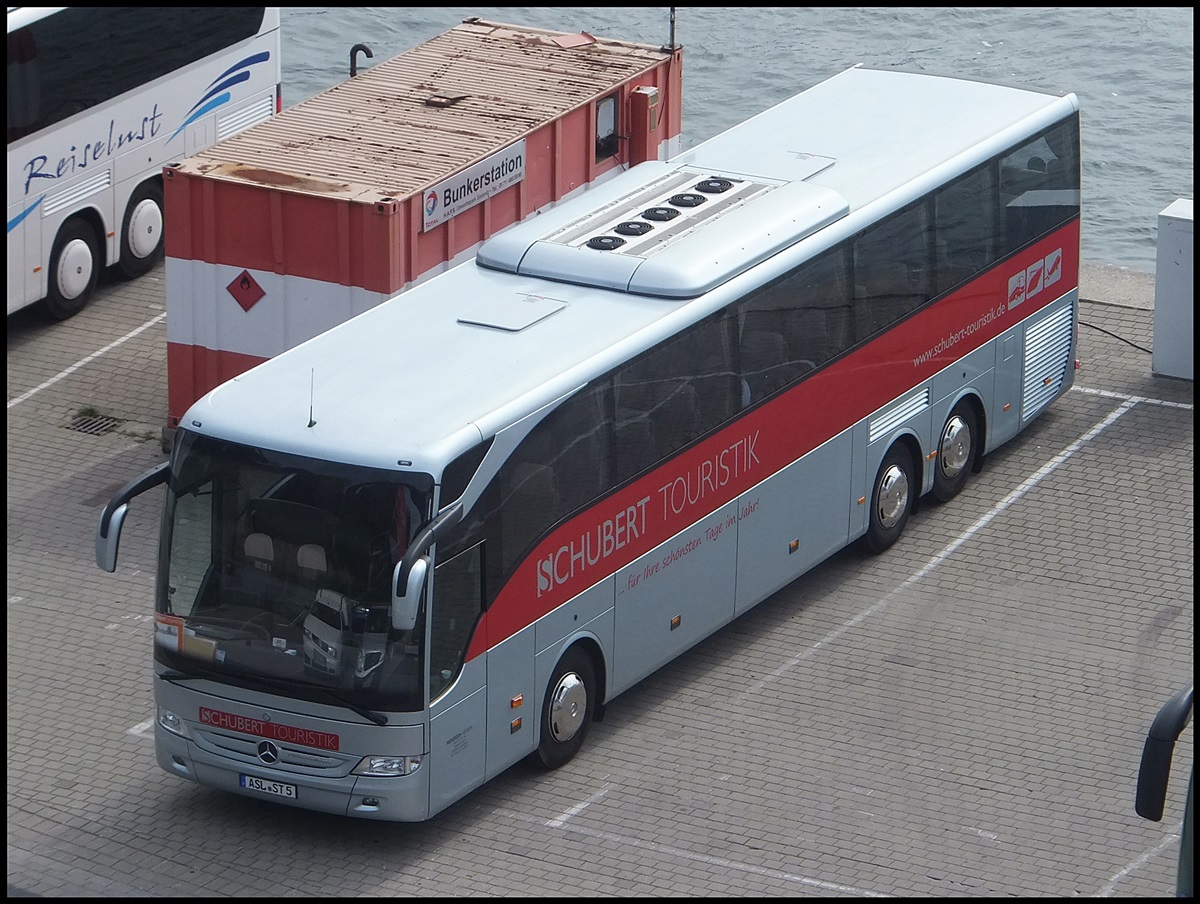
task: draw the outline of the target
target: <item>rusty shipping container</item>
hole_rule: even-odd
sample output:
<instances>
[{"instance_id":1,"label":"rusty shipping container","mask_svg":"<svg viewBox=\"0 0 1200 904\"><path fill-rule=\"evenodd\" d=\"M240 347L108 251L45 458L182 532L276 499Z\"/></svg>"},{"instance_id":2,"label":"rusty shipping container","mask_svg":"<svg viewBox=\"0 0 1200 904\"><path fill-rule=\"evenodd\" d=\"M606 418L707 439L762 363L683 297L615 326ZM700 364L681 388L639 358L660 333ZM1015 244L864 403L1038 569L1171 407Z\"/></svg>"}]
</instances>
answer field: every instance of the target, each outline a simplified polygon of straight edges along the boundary
<instances>
[{"instance_id":1,"label":"rusty shipping container","mask_svg":"<svg viewBox=\"0 0 1200 904\"><path fill-rule=\"evenodd\" d=\"M219 384L463 261L490 235L645 160L666 159L680 150L682 49L468 19L444 33L165 170L169 434L192 403ZM415 337L397 336L397 350Z\"/></svg>"}]
</instances>

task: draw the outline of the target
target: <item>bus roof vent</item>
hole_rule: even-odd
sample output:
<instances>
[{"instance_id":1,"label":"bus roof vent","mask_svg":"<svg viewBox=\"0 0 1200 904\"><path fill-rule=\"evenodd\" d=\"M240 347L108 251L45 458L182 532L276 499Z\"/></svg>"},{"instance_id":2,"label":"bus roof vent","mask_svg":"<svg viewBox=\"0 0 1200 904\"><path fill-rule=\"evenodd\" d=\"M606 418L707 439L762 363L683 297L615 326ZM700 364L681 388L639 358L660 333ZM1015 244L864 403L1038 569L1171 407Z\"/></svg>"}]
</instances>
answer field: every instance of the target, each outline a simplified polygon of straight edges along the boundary
<instances>
[{"instance_id":1,"label":"bus roof vent","mask_svg":"<svg viewBox=\"0 0 1200 904\"><path fill-rule=\"evenodd\" d=\"M526 275L641 294L678 298L696 297L846 215L850 206L837 192L800 181L781 182L726 173L716 174L650 163L639 166L620 179L625 187L638 175L636 187L602 201L582 216L570 215L579 204L567 204L484 242L476 258L480 266ZM828 158L815 158L814 173L834 162ZM594 188L582 197L592 198L601 193Z\"/></svg>"}]
</instances>

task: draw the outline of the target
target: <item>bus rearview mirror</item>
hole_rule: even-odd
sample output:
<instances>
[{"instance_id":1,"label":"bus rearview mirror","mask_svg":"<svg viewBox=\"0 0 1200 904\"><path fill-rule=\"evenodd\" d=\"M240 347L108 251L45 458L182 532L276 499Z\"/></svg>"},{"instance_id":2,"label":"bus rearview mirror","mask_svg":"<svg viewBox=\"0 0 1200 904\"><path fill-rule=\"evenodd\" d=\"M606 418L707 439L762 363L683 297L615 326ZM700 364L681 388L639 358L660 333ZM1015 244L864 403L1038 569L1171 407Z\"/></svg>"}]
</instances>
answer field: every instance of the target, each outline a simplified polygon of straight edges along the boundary
<instances>
[{"instance_id":1,"label":"bus rearview mirror","mask_svg":"<svg viewBox=\"0 0 1200 904\"><path fill-rule=\"evenodd\" d=\"M402 573L404 562L397 564L393 577L393 595L391 605L392 628L399 631L411 631L416 624L420 599L427 573L429 561L425 556L414 559L406 577Z\"/></svg>"},{"instance_id":2,"label":"bus rearview mirror","mask_svg":"<svg viewBox=\"0 0 1200 904\"><path fill-rule=\"evenodd\" d=\"M115 571L120 537L123 521L129 507L125 504L121 504L111 511L105 531L105 520L102 514L97 526L95 544L95 554L97 566L105 571L111 573Z\"/></svg>"}]
</instances>

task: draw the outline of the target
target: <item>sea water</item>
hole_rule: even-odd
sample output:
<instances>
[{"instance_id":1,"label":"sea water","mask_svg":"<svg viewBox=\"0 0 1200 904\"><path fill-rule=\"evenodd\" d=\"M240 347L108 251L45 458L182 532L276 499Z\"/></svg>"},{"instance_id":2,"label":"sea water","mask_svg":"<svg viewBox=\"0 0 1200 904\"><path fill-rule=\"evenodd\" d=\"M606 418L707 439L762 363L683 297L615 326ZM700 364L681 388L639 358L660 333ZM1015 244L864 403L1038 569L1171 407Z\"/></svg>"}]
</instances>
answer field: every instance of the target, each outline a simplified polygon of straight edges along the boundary
<instances>
[{"instance_id":1,"label":"sea water","mask_svg":"<svg viewBox=\"0 0 1200 904\"><path fill-rule=\"evenodd\" d=\"M1083 262L1154 273L1158 214L1177 198L1193 198L1193 8L596 8L512 7L508 8L283 8L283 98L286 107L348 79L351 47L363 42L375 56L358 56L359 71L401 53L471 17L659 45L675 42L684 48L683 145L685 149L854 64L919 70L999 81L1077 95L1081 104L1083 156ZM919 108L912 110L913 129L925 127Z\"/></svg>"}]
</instances>

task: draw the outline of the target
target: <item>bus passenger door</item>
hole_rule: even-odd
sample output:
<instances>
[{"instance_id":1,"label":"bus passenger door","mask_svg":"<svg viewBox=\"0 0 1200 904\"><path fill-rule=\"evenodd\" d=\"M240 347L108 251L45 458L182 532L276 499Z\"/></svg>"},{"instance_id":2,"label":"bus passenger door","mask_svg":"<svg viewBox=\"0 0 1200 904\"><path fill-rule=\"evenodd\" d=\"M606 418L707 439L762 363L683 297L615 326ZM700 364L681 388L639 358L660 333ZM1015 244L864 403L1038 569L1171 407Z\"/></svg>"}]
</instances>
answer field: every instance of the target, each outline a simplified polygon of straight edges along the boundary
<instances>
[{"instance_id":1,"label":"bus passenger door","mask_svg":"<svg viewBox=\"0 0 1200 904\"><path fill-rule=\"evenodd\" d=\"M481 543L435 566L427 603L430 712L430 816L484 781L486 754L486 655L464 662L464 656L482 608Z\"/></svg>"}]
</instances>

